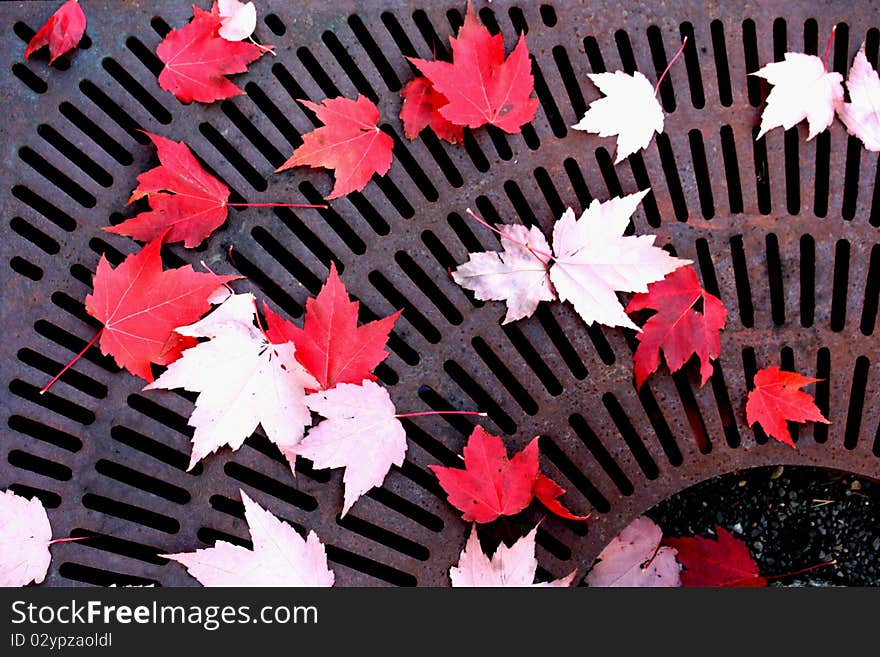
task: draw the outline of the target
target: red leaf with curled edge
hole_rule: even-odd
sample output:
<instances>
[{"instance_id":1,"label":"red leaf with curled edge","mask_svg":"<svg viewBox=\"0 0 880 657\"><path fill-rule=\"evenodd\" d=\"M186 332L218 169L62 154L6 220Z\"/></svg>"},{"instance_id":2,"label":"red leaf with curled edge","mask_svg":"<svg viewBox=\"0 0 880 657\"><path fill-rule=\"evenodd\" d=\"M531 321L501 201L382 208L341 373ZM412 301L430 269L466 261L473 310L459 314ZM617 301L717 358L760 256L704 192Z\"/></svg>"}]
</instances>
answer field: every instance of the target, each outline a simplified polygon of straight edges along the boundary
<instances>
[{"instance_id":1,"label":"red leaf with curled edge","mask_svg":"<svg viewBox=\"0 0 880 657\"><path fill-rule=\"evenodd\" d=\"M565 518L576 520L585 520L586 516L575 516L556 499L566 491L540 472L538 438L533 439L524 449L509 459L502 439L476 425L463 451L464 469L432 465L428 466L434 473L447 494L450 503L463 512L463 521L482 523L490 522L504 515L513 515L524 509L536 496L551 511Z\"/></svg>"},{"instance_id":2,"label":"red leaf with curled edge","mask_svg":"<svg viewBox=\"0 0 880 657\"><path fill-rule=\"evenodd\" d=\"M269 49L252 43L228 41L218 34L222 25L220 16L193 6L193 20L182 28L171 31L157 47L156 54L165 65L158 78L160 88L173 93L183 104L195 101L208 103L245 93L224 76L231 74L245 72L249 64L257 59Z\"/></svg>"},{"instance_id":3,"label":"red leaf with curled edge","mask_svg":"<svg viewBox=\"0 0 880 657\"><path fill-rule=\"evenodd\" d=\"M100 259L94 279L94 291L85 298L86 311L105 325L100 334L100 348L102 353L112 355L118 365L149 382L153 381L150 363L166 365L180 357L182 350L195 343L182 341L171 334L175 328L195 322L210 309L210 296L221 286L240 277L236 276L220 276L210 273L195 272L190 265L163 271L160 256L162 242L161 237L147 244L138 252L128 257L113 270L104 256Z\"/></svg>"},{"instance_id":4,"label":"red leaf with curled edge","mask_svg":"<svg viewBox=\"0 0 880 657\"><path fill-rule=\"evenodd\" d=\"M295 357L320 383L320 390L327 390L339 383L359 384L365 380L376 381L371 371L388 356L385 348L390 332L401 312L358 326L358 302L349 300L348 294L332 262L327 280L317 296L307 300L304 324L302 330L277 315L264 303L263 307L267 325L266 334L270 341L277 344L292 341L296 347Z\"/></svg>"},{"instance_id":5,"label":"red leaf with curled edge","mask_svg":"<svg viewBox=\"0 0 880 657\"><path fill-rule=\"evenodd\" d=\"M521 126L534 119L539 101L531 96L534 90L534 81L531 71L531 62L524 36L521 36L515 48L506 60L504 54L503 38L500 34L493 37L485 26L480 24L469 2L464 23L455 38L451 38L452 63L408 58L431 83L435 91L445 96L449 102L438 109L444 118L457 125L476 128L490 123L511 134L520 133Z\"/></svg>"},{"instance_id":6,"label":"red leaf with curled edge","mask_svg":"<svg viewBox=\"0 0 880 657\"><path fill-rule=\"evenodd\" d=\"M664 538L662 544L677 549L677 559L684 568L680 575L682 587L764 587L767 583L766 579L760 576L758 567L746 545L722 527L716 526L717 541L702 537Z\"/></svg>"},{"instance_id":7,"label":"red leaf with curled edge","mask_svg":"<svg viewBox=\"0 0 880 657\"><path fill-rule=\"evenodd\" d=\"M757 422L768 435L785 444L796 448L788 430L787 421L801 422L812 421L830 423L816 406L812 397L799 389L808 384L822 380L800 375L796 373L783 371L777 366L759 370L754 377L754 389L749 392L746 408L747 420L749 427Z\"/></svg>"},{"instance_id":8,"label":"red leaf with curled edge","mask_svg":"<svg viewBox=\"0 0 880 657\"><path fill-rule=\"evenodd\" d=\"M404 126L404 133L410 140L414 140L422 130L429 126L439 138L454 144L463 142L463 127L450 122L438 110L448 103L448 99L442 94L436 91L430 81L424 77L419 77L409 82L401 92L403 102L400 114L400 118Z\"/></svg>"},{"instance_id":9,"label":"red leaf with curled edge","mask_svg":"<svg viewBox=\"0 0 880 657\"><path fill-rule=\"evenodd\" d=\"M76 48L82 38L87 22L85 15L77 0L68 0L57 10L35 34L29 42L25 52L25 59L44 46L49 45L50 58L49 63L53 63L56 59L72 49Z\"/></svg>"},{"instance_id":10,"label":"red leaf with curled edge","mask_svg":"<svg viewBox=\"0 0 880 657\"><path fill-rule=\"evenodd\" d=\"M166 243L183 241L186 248L196 247L217 228L225 222L228 214L227 203L230 193L228 187L205 170L183 141L177 142L145 131L156 146L160 165L139 175L137 188L132 193L129 203L146 196L149 200L151 209L112 227L104 227L105 231L130 237L140 241L150 241L164 234Z\"/></svg>"},{"instance_id":11,"label":"red leaf with curled edge","mask_svg":"<svg viewBox=\"0 0 880 657\"><path fill-rule=\"evenodd\" d=\"M726 323L727 312L721 300L701 288L696 272L692 266L678 268L661 281L649 284L647 293L636 294L625 309L627 313L646 309L657 310L656 314L649 318L638 335L639 345L634 355L634 369L637 389L641 387L646 378L659 367L661 348L670 371L678 371L695 353L701 361L701 382L704 386L714 370L711 361L720 355L720 342L719 333ZM702 313L696 310L698 302L702 302Z\"/></svg>"},{"instance_id":12,"label":"red leaf with curled edge","mask_svg":"<svg viewBox=\"0 0 880 657\"><path fill-rule=\"evenodd\" d=\"M320 105L304 100L298 101L312 111L324 125L304 135L303 144L296 149L288 160L277 169L276 173L297 166L334 169L335 183L328 200L334 199L364 188L374 174L383 175L391 168L393 139L378 127L380 116L376 104L360 94L356 100L340 97L324 100Z\"/></svg>"}]
</instances>

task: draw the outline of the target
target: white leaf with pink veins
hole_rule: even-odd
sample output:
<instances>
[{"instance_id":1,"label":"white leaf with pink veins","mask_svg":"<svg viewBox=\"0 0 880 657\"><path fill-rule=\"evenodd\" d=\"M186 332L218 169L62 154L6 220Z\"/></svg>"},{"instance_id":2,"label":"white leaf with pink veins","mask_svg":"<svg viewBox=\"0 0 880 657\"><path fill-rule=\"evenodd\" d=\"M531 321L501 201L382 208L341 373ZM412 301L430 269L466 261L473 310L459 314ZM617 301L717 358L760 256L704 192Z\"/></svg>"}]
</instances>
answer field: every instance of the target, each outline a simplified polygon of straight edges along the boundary
<instances>
[{"instance_id":1,"label":"white leaf with pink veins","mask_svg":"<svg viewBox=\"0 0 880 657\"><path fill-rule=\"evenodd\" d=\"M10 490L0 493L0 587L15 587L24 586L32 582L38 584L43 582L51 561L49 547L52 531L47 514L39 498L35 497L29 500L16 494Z\"/></svg>"},{"instance_id":2,"label":"white leaf with pink veins","mask_svg":"<svg viewBox=\"0 0 880 657\"><path fill-rule=\"evenodd\" d=\"M210 339L184 351L180 359L170 364L165 372L144 389L165 389L180 388L200 393L188 423L195 428L189 470L204 457L226 444L236 451L259 425L288 458L293 468L293 457L288 450L302 439L304 429L312 420L305 402L305 390L319 387L317 381L296 361L294 343L272 344L254 324L256 308L252 294L234 294L207 316L194 324L176 329L180 335Z\"/></svg>"},{"instance_id":3,"label":"white leaf with pink veins","mask_svg":"<svg viewBox=\"0 0 880 657\"><path fill-rule=\"evenodd\" d=\"M645 516L640 516L628 526L604 548L597 558L597 562L586 577L587 584L592 587L681 587L680 567L676 559L677 550L668 546L660 546L663 537L661 528Z\"/></svg>"},{"instance_id":4,"label":"white leaf with pink veins","mask_svg":"<svg viewBox=\"0 0 880 657\"><path fill-rule=\"evenodd\" d=\"M256 9L253 2L242 3L237 0L218 0L219 14L221 18L221 26L218 33L223 38L229 41L241 41L251 36L256 27Z\"/></svg>"},{"instance_id":5,"label":"white leaf with pink veins","mask_svg":"<svg viewBox=\"0 0 880 657\"><path fill-rule=\"evenodd\" d=\"M640 330L628 317L615 292L647 292L648 284L661 280L668 274L693 261L671 257L664 249L654 246L655 235L624 236L630 217L649 190L644 190L624 197L617 197L605 202L594 200L577 221L572 210L568 209L556 223L553 236L553 249L556 259L550 269L550 276L560 300L569 300L587 325L596 322L609 326L620 326Z\"/></svg>"},{"instance_id":6,"label":"white leaf with pink veins","mask_svg":"<svg viewBox=\"0 0 880 657\"><path fill-rule=\"evenodd\" d=\"M591 102L585 116L572 128L598 134L600 137L618 136L617 140L615 164L619 163L629 155L649 145L655 133L659 134L663 132L664 124L664 114L650 81L640 72L630 75L622 71L610 73L587 74L605 96Z\"/></svg>"},{"instance_id":7,"label":"white leaf with pink veins","mask_svg":"<svg viewBox=\"0 0 880 657\"><path fill-rule=\"evenodd\" d=\"M537 527L509 547L501 543L496 550L491 559L483 553L477 534L476 525L473 526L465 548L461 553L459 563L451 568L449 575L453 587L569 587L575 577L576 571L560 579L550 582L533 584L535 573L538 563L535 557L535 540Z\"/></svg>"},{"instance_id":8,"label":"white leaf with pink veins","mask_svg":"<svg viewBox=\"0 0 880 657\"><path fill-rule=\"evenodd\" d=\"M864 43L856 55L847 78L847 85L851 102L847 103L840 102L837 107L837 113L851 135L858 137L869 151L880 152L880 78L867 59Z\"/></svg>"},{"instance_id":9,"label":"white leaf with pink veins","mask_svg":"<svg viewBox=\"0 0 880 657\"><path fill-rule=\"evenodd\" d=\"M334 574L328 567L325 548L314 532L310 530L305 541L292 526L273 515L240 491L245 510L245 518L249 528L253 551L224 541L217 541L214 547L201 549L193 552L159 555L183 564L190 574L204 586L253 587L328 587L334 584Z\"/></svg>"},{"instance_id":10,"label":"white leaf with pink veins","mask_svg":"<svg viewBox=\"0 0 880 657\"><path fill-rule=\"evenodd\" d=\"M529 316L534 312L540 301L553 301L556 297L547 270L550 248L545 237L536 225L529 228L516 224L501 224L496 227L501 233L501 252L481 252L469 254L469 261L459 266L452 274L453 279L461 286L474 292L474 296L480 300L506 301L507 309L504 324Z\"/></svg>"},{"instance_id":11,"label":"white leaf with pink veins","mask_svg":"<svg viewBox=\"0 0 880 657\"><path fill-rule=\"evenodd\" d=\"M309 408L326 418L310 430L303 441L291 448L291 453L311 459L317 469L344 467L344 500L342 513L343 517L360 496L372 488L381 485L392 465L402 465L407 447L406 435L402 425L396 417L396 410L386 390L374 382L365 380L360 385L339 382L334 388L308 395L305 400Z\"/></svg>"},{"instance_id":12,"label":"white leaf with pink veins","mask_svg":"<svg viewBox=\"0 0 880 657\"><path fill-rule=\"evenodd\" d=\"M842 77L839 73L826 71L824 62L818 56L789 52L784 54L784 61L768 64L758 71L750 74L763 78L773 86L767 98L767 102L761 118L761 128L757 136L758 140L774 127L782 127L787 130L806 118L809 127L808 142L831 124L834 118L835 108L843 99Z\"/></svg>"}]
</instances>

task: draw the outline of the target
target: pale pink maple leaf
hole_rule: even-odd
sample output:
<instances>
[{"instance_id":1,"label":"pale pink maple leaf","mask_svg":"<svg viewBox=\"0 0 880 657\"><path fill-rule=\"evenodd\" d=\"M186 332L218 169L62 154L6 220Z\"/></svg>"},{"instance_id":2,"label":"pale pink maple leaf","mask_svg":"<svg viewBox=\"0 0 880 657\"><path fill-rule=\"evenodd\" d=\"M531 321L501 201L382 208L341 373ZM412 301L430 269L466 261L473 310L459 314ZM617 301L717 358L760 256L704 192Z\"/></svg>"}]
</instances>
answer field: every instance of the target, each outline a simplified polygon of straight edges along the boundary
<instances>
[{"instance_id":1,"label":"pale pink maple leaf","mask_svg":"<svg viewBox=\"0 0 880 657\"><path fill-rule=\"evenodd\" d=\"M0 587L19 587L33 582L37 584L43 582L51 561L51 555L49 549L52 531L47 514L39 498L35 497L29 500L16 494L10 490L0 493Z\"/></svg>"},{"instance_id":2,"label":"pale pink maple leaf","mask_svg":"<svg viewBox=\"0 0 880 657\"><path fill-rule=\"evenodd\" d=\"M622 197L616 197L602 203L595 199L577 220L570 207L555 224L553 236L554 261L550 268L549 276L561 301L569 300L583 320L588 324L595 322L609 326L620 326L640 330L626 314L615 292L647 292L648 284L662 279L677 268L693 262L673 257L664 250L654 245L655 235L624 236L630 217L649 189Z\"/></svg>"},{"instance_id":3,"label":"pale pink maple leaf","mask_svg":"<svg viewBox=\"0 0 880 657\"><path fill-rule=\"evenodd\" d=\"M837 113L851 135L858 137L869 151L880 152L880 78L867 59L864 42L854 60L846 81L851 103L838 102Z\"/></svg>"},{"instance_id":4,"label":"pale pink maple leaf","mask_svg":"<svg viewBox=\"0 0 880 657\"><path fill-rule=\"evenodd\" d=\"M361 384L338 383L334 388L308 395L305 400L309 408L326 418L310 430L302 441L290 448L290 453L311 459L317 469L344 467L344 502L342 512L343 517L359 497L373 487L380 486L392 465L402 465L407 447L405 430L396 416L396 410L386 390L374 382L365 379Z\"/></svg>"},{"instance_id":5,"label":"pale pink maple leaf","mask_svg":"<svg viewBox=\"0 0 880 657\"><path fill-rule=\"evenodd\" d=\"M195 428L189 470L201 459L226 444L236 451L259 425L288 458L293 469L293 458L288 449L300 440L311 418L305 399L305 390L317 388L318 384L296 359L294 343L272 344L254 324L256 309L253 294L230 295L225 302L200 321L175 330L181 335L210 339L188 349L158 378L144 389L164 389L181 388L200 393L188 423Z\"/></svg>"},{"instance_id":6,"label":"pale pink maple leaf","mask_svg":"<svg viewBox=\"0 0 880 657\"><path fill-rule=\"evenodd\" d=\"M188 553L164 554L159 556L179 562L204 586L253 587L328 587L334 584L334 573L329 569L324 546L314 532L310 531L305 539L290 525L263 508L240 491L251 539L253 551L224 541L217 541L214 547L201 549Z\"/></svg>"},{"instance_id":7,"label":"pale pink maple leaf","mask_svg":"<svg viewBox=\"0 0 880 657\"><path fill-rule=\"evenodd\" d=\"M535 556L535 540L537 527L509 547L501 543L491 558L482 552L475 524L473 526L465 548L461 553L459 563L450 569L449 575L453 587L570 587L577 570L562 578L551 582L533 583L538 562Z\"/></svg>"},{"instance_id":8,"label":"pale pink maple leaf","mask_svg":"<svg viewBox=\"0 0 880 657\"><path fill-rule=\"evenodd\" d=\"M767 98L766 106L761 117L761 125L757 140L776 126L787 130L806 118L809 127L808 142L832 123L836 106L843 100L842 76L838 73L826 71L825 64L818 56L788 52L784 56L784 61L771 63L751 74L764 79L773 86Z\"/></svg>"},{"instance_id":9,"label":"pale pink maple leaf","mask_svg":"<svg viewBox=\"0 0 880 657\"><path fill-rule=\"evenodd\" d=\"M681 587L680 567L676 559L677 550L667 546L660 546L663 531L655 523L645 516L640 516L617 535L602 551L597 558L597 562L586 577L587 584L592 587Z\"/></svg>"},{"instance_id":10,"label":"pale pink maple leaf","mask_svg":"<svg viewBox=\"0 0 880 657\"><path fill-rule=\"evenodd\" d=\"M643 74L637 71L632 76L620 70L612 73L587 74L605 96L591 102L587 111L579 122L572 127L576 129L597 134L602 137L617 136L615 165L630 155L648 146L655 133L659 134L663 132L664 122L664 114L656 96L655 88Z\"/></svg>"},{"instance_id":11,"label":"pale pink maple leaf","mask_svg":"<svg viewBox=\"0 0 880 657\"><path fill-rule=\"evenodd\" d=\"M256 27L256 9L253 2L242 3L238 0L217 0L221 25L218 34L223 38L229 41L241 41L251 36Z\"/></svg>"},{"instance_id":12,"label":"pale pink maple leaf","mask_svg":"<svg viewBox=\"0 0 880 657\"><path fill-rule=\"evenodd\" d=\"M553 301L556 297L548 272L550 246L538 227L527 228L520 224L497 225L497 229L501 234L501 252L486 252L470 253L468 262L461 265L452 273L452 277L459 285L474 292L474 296L480 300L506 301L507 309L504 324L529 316L534 312L540 301Z\"/></svg>"}]
</instances>

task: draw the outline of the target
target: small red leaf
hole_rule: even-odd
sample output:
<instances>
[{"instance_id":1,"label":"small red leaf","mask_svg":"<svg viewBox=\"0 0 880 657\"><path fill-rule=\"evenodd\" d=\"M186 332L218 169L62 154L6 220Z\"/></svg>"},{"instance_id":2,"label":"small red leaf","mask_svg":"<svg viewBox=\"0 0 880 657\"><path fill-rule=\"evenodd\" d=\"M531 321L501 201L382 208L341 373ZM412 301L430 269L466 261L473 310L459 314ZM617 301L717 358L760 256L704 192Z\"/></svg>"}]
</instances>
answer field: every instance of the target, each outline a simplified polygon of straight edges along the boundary
<instances>
[{"instance_id":1,"label":"small red leaf","mask_svg":"<svg viewBox=\"0 0 880 657\"><path fill-rule=\"evenodd\" d=\"M436 91L428 78L420 77L409 82L402 90L403 103L399 119L403 122L405 135L411 140L415 140L419 133L427 127L431 128L438 137L452 143L461 143L463 139L463 127L452 123L444 117L439 110L448 103L448 99L442 94Z\"/></svg>"},{"instance_id":2,"label":"small red leaf","mask_svg":"<svg viewBox=\"0 0 880 657\"><path fill-rule=\"evenodd\" d=\"M720 355L720 342L719 333L726 323L727 312L721 300L702 289L695 270L691 266L678 268L661 281L649 284L647 293L636 294L625 309L627 313L645 309L657 310L656 314L649 318L637 336L640 343L634 355L634 369L637 389L641 387L646 378L659 367L661 348L664 353L670 371L678 371L694 353L701 360L701 382L705 385L714 370L711 361ZM698 312L694 307L702 300L702 312Z\"/></svg>"},{"instance_id":3,"label":"small red leaf","mask_svg":"<svg viewBox=\"0 0 880 657\"><path fill-rule=\"evenodd\" d=\"M85 298L86 311L105 325L101 333L100 346L102 353L112 355L118 365L149 382L153 381L150 363L166 365L179 358L182 349L192 345L193 341L185 342L171 334L175 328L195 322L210 309L209 297L220 286L239 277L195 272L190 265L163 271L160 256L161 238L147 244L138 252L128 257L113 270L104 256L100 259L94 279L94 291Z\"/></svg>"},{"instance_id":4,"label":"small red leaf","mask_svg":"<svg viewBox=\"0 0 880 657\"><path fill-rule=\"evenodd\" d=\"M193 6L194 18L190 23L179 29L171 31L157 47L156 54L165 65L158 78L160 88L173 93L183 104L195 101L207 103L245 93L224 76L231 74L246 72L248 64L256 60L267 50L252 43L228 41L220 36L221 17Z\"/></svg>"},{"instance_id":5,"label":"small red leaf","mask_svg":"<svg viewBox=\"0 0 880 657\"><path fill-rule=\"evenodd\" d=\"M760 576L758 567L745 544L722 527L716 526L717 540L700 537L682 538L665 538L662 543L678 550L677 559L685 569L681 572L681 583L685 587L766 587L766 579Z\"/></svg>"},{"instance_id":6,"label":"small red leaf","mask_svg":"<svg viewBox=\"0 0 880 657\"><path fill-rule=\"evenodd\" d=\"M812 397L799 389L808 384L822 380L800 375L796 373L781 371L778 365L758 371L754 378L755 388L749 393L746 408L747 420L749 427L757 422L768 435L785 444L795 448L786 421L803 422L812 421L830 423L816 406Z\"/></svg>"},{"instance_id":7,"label":"small red leaf","mask_svg":"<svg viewBox=\"0 0 880 657\"><path fill-rule=\"evenodd\" d=\"M359 302L349 300L348 294L332 263L328 279L317 296L307 300L304 324L302 329L283 319L264 304L268 339L274 343L294 342L296 359L319 381L322 391L332 388L339 383L361 384L363 380L376 381L371 371L389 355L385 348L389 334L401 312L360 326L357 325Z\"/></svg>"},{"instance_id":8,"label":"small red leaf","mask_svg":"<svg viewBox=\"0 0 880 657\"><path fill-rule=\"evenodd\" d=\"M340 97L324 100L320 106L305 100L298 101L315 113L324 125L303 136L303 143L276 172L303 165L334 170L336 180L329 199L334 199L364 188L374 174L383 175L391 168L393 139L378 128L380 117L376 104L360 94L356 100Z\"/></svg>"},{"instance_id":9,"label":"small red leaf","mask_svg":"<svg viewBox=\"0 0 880 657\"><path fill-rule=\"evenodd\" d=\"M478 426L473 430L463 451L464 469L432 465L427 466L434 472L447 495L450 503L463 512L462 520L480 523L490 522L501 516L517 514L537 496L548 509L562 517L574 520L585 520L587 517L575 516L557 500L564 490L540 472L538 438L533 439L524 449L509 459L502 439L489 433Z\"/></svg>"},{"instance_id":10,"label":"small red leaf","mask_svg":"<svg viewBox=\"0 0 880 657\"><path fill-rule=\"evenodd\" d=\"M87 22L86 17L79 4L78 0L68 0L59 8L35 34L29 42L25 52L25 59L44 46L48 45L50 53L50 64L59 57L77 46L82 38Z\"/></svg>"},{"instance_id":11,"label":"small red leaf","mask_svg":"<svg viewBox=\"0 0 880 657\"><path fill-rule=\"evenodd\" d=\"M160 165L143 173L138 176L138 187L133 191L129 203L145 196L149 199L151 210L137 215L116 226L103 228L108 232L128 236L140 241L150 241L166 233L165 242L170 243L183 241L186 248L196 247L226 220L229 189L220 181L204 170L184 142L178 142L146 132L157 148Z\"/></svg>"}]
</instances>

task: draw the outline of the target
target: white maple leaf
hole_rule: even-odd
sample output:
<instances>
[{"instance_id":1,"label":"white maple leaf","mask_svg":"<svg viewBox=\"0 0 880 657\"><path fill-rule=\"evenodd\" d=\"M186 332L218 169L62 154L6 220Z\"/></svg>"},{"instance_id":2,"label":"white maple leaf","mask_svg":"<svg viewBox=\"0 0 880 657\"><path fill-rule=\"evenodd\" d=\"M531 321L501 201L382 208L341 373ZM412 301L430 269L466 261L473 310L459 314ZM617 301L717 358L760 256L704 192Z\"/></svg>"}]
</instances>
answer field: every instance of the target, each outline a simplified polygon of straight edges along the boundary
<instances>
[{"instance_id":1,"label":"white maple leaf","mask_svg":"<svg viewBox=\"0 0 880 657\"><path fill-rule=\"evenodd\" d=\"M52 531L47 514L39 498L35 497L29 500L24 497L16 495L11 489L0 493L0 587L15 587L24 586L32 582L38 584L43 582L51 561L49 546L52 541L51 536Z\"/></svg>"},{"instance_id":2,"label":"white maple leaf","mask_svg":"<svg viewBox=\"0 0 880 657\"><path fill-rule=\"evenodd\" d=\"M502 234L501 239L502 252L482 252L469 254L469 261L459 266L451 275L460 286L473 291L476 299L504 301L508 304L504 324L532 315L540 301L550 301L556 298L548 272L550 246L538 227L533 226L529 229L520 224L498 225L497 230Z\"/></svg>"},{"instance_id":3,"label":"white maple leaf","mask_svg":"<svg viewBox=\"0 0 880 657\"><path fill-rule=\"evenodd\" d=\"M305 390L319 387L318 383L295 359L294 343L272 344L254 324L256 308L252 294L234 294L201 321L175 330L182 335L210 339L184 351L180 359L170 364L165 372L144 389L179 388L200 393L188 423L195 428L189 470L204 457L226 444L236 451L259 425L294 466L290 448L302 439L304 429L312 420L305 402Z\"/></svg>"},{"instance_id":4,"label":"white maple leaf","mask_svg":"<svg viewBox=\"0 0 880 657\"><path fill-rule=\"evenodd\" d=\"M592 587L681 587L680 567L676 559L677 549L667 546L659 546L663 537L661 528L645 516L640 516L629 525L604 548L597 558L597 562L586 577L587 584Z\"/></svg>"},{"instance_id":5,"label":"white maple leaf","mask_svg":"<svg viewBox=\"0 0 880 657\"><path fill-rule=\"evenodd\" d=\"M449 575L453 587L566 587L570 586L576 574L576 570L561 579L550 582L533 584L535 573L538 563L535 557L535 540L537 527L509 547L501 543L496 550L491 559L482 551L476 529L474 524L465 548L460 555L459 563L450 569Z\"/></svg>"},{"instance_id":6,"label":"white maple leaf","mask_svg":"<svg viewBox=\"0 0 880 657\"><path fill-rule=\"evenodd\" d=\"M615 292L647 292L648 284L662 279L677 268L693 262L673 257L662 249L653 245L655 239L654 235L624 236L630 217L649 189L603 202L594 200L577 221L570 207L554 226L553 242L554 262L550 268L550 276L560 300L569 300L587 325L596 322L609 326L621 326L640 330L628 317Z\"/></svg>"},{"instance_id":7,"label":"white maple leaf","mask_svg":"<svg viewBox=\"0 0 880 657\"><path fill-rule=\"evenodd\" d=\"M304 540L292 526L273 515L240 491L253 547L253 551L224 541L217 541L214 547L201 549L188 553L164 554L159 556L179 562L204 586L252 587L328 587L334 584L334 574L328 567L325 548L312 530Z\"/></svg>"},{"instance_id":8,"label":"white maple leaf","mask_svg":"<svg viewBox=\"0 0 880 657\"><path fill-rule=\"evenodd\" d=\"M374 382L365 379L360 385L345 383L337 384L334 388L308 395L305 400L309 408L326 418L310 430L302 442L292 447L290 452L311 459L317 469L344 467L344 503L342 513L343 517L361 495L375 486L380 486L392 465L402 465L407 447L405 430L396 416L396 410L386 390Z\"/></svg>"},{"instance_id":9,"label":"white maple leaf","mask_svg":"<svg viewBox=\"0 0 880 657\"><path fill-rule=\"evenodd\" d=\"M851 103L840 102L837 106L837 113L851 135L858 137L869 151L880 152L880 78L867 59L864 42L854 60L846 81Z\"/></svg>"},{"instance_id":10,"label":"white maple leaf","mask_svg":"<svg viewBox=\"0 0 880 657\"><path fill-rule=\"evenodd\" d=\"M615 164L619 163L628 156L648 146L655 132L659 134L663 132L664 122L664 114L656 96L655 90L648 79L640 72L630 75L622 71L610 73L587 74L605 96L591 102L587 111L579 122L572 127L576 129L599 134L600 137L618 136L617 140Z\"/></svg>"},{"instance_id":11,"label":"white maple leaf","mask_svg":"<svg viewBox=\"0 0 880 657\"><path fill-rule=\"evenodd\" d=\"M758 71L750 74L764 79L773 86L767 98L767 102L761 118L761 127L757 136L758 140L771 129L777 127L788 129L806 118L809 127L808 142L832 123L836 106L843 100L842 76L838 73L826 71L825 64L819 57L802 53L786 52L783 61L768 64Z\"/></svg>"},{"instance_id":12,"label":"white maple leaf","mask_svg":"<svg viewBox=\"0 0 880 657\"><path fill-rule=\"evenodd\" d=\"M241 41L251 36L256 27L256 9L253 2L242 3L238 0L218 0L219 15L221 19L221 26L218 33L221 37L229 41Z\"/></svg>"}]
</instances>

